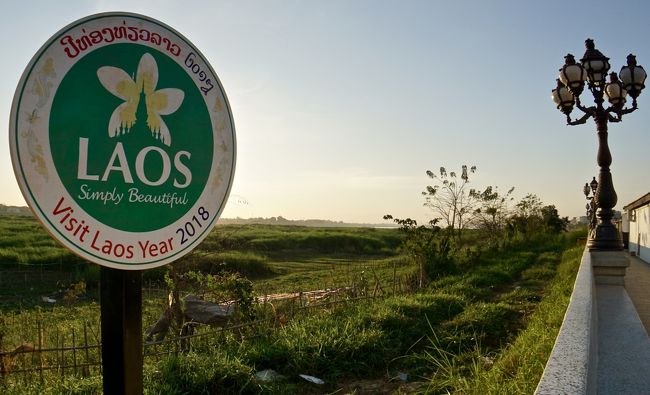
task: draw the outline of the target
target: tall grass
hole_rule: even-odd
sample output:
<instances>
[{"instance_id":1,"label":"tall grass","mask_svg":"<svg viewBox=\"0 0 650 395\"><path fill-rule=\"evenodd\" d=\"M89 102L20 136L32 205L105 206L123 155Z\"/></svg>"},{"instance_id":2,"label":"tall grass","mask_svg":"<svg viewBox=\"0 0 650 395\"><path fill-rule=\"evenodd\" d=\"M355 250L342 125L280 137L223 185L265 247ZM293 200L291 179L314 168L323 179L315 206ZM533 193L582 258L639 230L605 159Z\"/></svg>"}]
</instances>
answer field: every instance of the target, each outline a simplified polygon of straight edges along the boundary
<instances>
[{"instance_id":1,"label":"tall grass","mask_svg":"<svg viewBox=\"0 0 650 395\"><path fill-rule=\"evenodd\" d=\"M492 394L496 395L507 394L530 394L534 392L554 343L568 305L580 260L583 248L578 246L565 251L540 303L526 322L526 326L512 342L499 352L489 351L479 342L470 343L467 353L449 355L431 329L430 348L425 360L434 368L434 373L428 386L422 389L422 393L438 393L442 390L462 394ZM537 266L529 269L522 275L522 279L533 278L535 273L543 273L543 277L550 277L548 266ZM550 255L542 255L539 260L545 259L549 263ZM536 283L544 278L535 277ZM465 366L460 370L458 366Z\"/></svg>"},{"instance_id":2,"label":"tall grass","mask_svg":"<svg viewBox=\"0 0 650 395\"><path fill-rule=\"evenodd\" d=\"M547 322L529 324L530 318L543 315L538 304L544 294L555 295L561 287L555 283L561 278L566 284L567 273L575 270L576 262L564 260L558 269L563 244L552 240L534 252L522 251L496 253L478 267L485 278L476 277L473 273L456 274L453 282L439 281L424 293L390 297L372 302L338 307L305 316L289 323L281 329L256 339L240 340L233 338L224 339L219 350L207 349L201 351L208 360L224 360L225 355L237 355L238 386L219 384L214 376L216 371L205 368L206 360L186 358L183 363L196 363L196 368L185 366L176 373L168 371L172 386L184 382L184 372L204 372L198 380L213 393L232 393L234 387L243 388L243 393L318 393L339 391L346 380L355 377L384 380L404 372L409 377L427 379L421 390L425 393L455 392L464 393L525 393L531 385L509 380L524 378L535 384L538 379L526 366L543 367L547 353L535 351L531 352L539 359L529 362L527 354L517 354L530 349L537 335L534 331L527 341L521 340L519 334L538 325L543 331ZM271 384L256 382L253 372L265 369L275 369L284 379ZM316 392L297 377L300 372L325 379L326 384ZM560 321L564 308L554 299L544 303L558 311ZM190 381L177 389L178 393L192 392ZM553 279L553 287L543 289ZM232 369L222 367L225 373ZM179 380L172 378L181 373Z\"/></svg>"}]
</instances>

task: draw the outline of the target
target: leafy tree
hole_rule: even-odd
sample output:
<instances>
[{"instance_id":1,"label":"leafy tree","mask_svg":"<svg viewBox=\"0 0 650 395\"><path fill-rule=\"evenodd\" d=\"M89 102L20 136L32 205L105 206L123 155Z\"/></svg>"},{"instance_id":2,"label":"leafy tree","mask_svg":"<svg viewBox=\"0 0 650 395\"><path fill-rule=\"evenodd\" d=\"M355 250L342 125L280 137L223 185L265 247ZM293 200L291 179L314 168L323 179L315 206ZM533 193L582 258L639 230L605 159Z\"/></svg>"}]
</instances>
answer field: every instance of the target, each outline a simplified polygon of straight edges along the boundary
<instances>
[{"instance_id":1,"label":"leafy tree","mask_svg":"<svg viewBox=\"0 0 650 395\"><path fill-rule=\"evenodd\" d=\"M529 193L516 204L517 213L516 214L525 218L532 218L541 216L542 203L538 196Z\"/></svg>"},{"instance_id":2,"label":"leafy tree","mask_svg":"<svg viewBox=\"0 0 650 395\"><path fill-rule=\"evenodd\" d=\"M556 233L566 231L569 223L568 217L560 217L556 208L554 205L548 205L541 208L541 214L543 223L549 231Z\"/></svg>"},{"instance_id":3,"label":"leafy tree","mask_svg":"<svg viewBox=\"0 0 650 395\"><path fill-rule=\"evenodd\" d=\"M522 235L527 239L533 234L542 230L543 226L542 218L541 214L542 204L541 200L535 194L528 194L516 204L515 214L511 218L511 225L514 231Z\"/></svg>"},{"instance_id":4,"label":"leafy tree","mask_svg":"<svg viewBox=\"0 0 650 395\"><path fill-rule=\"evenodd\" d=\"M430 170L425 171L428 176L435 181L434 185L427 186L425 191L421 194L426 197L424 205L432 210L437 219L441 220L450 230L457 230L457 236L460 240L462 231L467 224L466 219L473 213L477 198L474 190L469 188L469 173L476 173L476 166L472 166L468 169L468 165L462 165L460 177L457 176L456 172L448 172L444 167L440 167L438 175Z\"/></svg>"},{"instance_id":5,"label":"leafy tree","mask_svg":"<svg viewBox=\"0 0 650 395\"><path fill-rule=\"evenodd\" d=\"M504 194L500 194L497 187L488 186L483 192L474 191L473 193L478 202L477 204L478 208L474 211L473 223L477 228L482 230L492 239L500 237L505 229L512 214L510 204L515 199L511 196L515 188L513 187Z\"/></svg>"},{"instance_id":6,"label":"leafy tree","mask_svg":"<svg viewBox=\"0 0 650 395\"><path fill-rule=\"evenodd\" d=\"M516 204L516 212L511 221L513 228L526 238L530 237L533 233L547 232L558 233L566 230L568 223L568 217L560 217L556 208L553 204L544 206L538 197L532 194L529 194Z\"/></svg>"},{"instance_id":7,"label":"leafy tree","mask_svg":"<svg viewBox=\"0 0 650 395\"><path fill-rule=\"evenodd\" d=\"M422 225L418 226L417 221L409 218L403 219L393 218L391 214L386 214L384 219L393 221L400 226L400 230L406 235L402 245L403 249L413 261L417 263L419 268L419 286L422 287L427 283L430 278L451 269L453 262L451 255L452 249L451 232L443 229L435 224L439 221L436 219L429 221L428 226Z\"/></svg>"}]
</instances>

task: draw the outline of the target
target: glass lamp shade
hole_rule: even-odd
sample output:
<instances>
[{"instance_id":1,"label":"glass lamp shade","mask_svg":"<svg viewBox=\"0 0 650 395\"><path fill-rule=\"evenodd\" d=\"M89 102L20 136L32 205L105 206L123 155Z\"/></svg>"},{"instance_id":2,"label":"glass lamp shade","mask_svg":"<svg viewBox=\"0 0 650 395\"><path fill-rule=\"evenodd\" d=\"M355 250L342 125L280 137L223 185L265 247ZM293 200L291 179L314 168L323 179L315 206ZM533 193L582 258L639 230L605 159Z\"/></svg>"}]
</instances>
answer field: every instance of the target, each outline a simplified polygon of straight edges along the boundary
<instances>
[{"instance_id":1,"label":"glass lamp shade","mask_svg":"<svg viewBox=\"0 0 650 395\"><path fill-rule=\"evenodd\" d=\"M574 96L564 84L558 79L557 82L557 88L552 90L552 99L555 103L558 109L567 115L570 114L573 108L575 100Z\"/></svg>"},{"instance_id":2,"label":"glass lamp shade","mask_svg":"<svg viewBox=\"0 0 650 395\"><path fill-rule=\"evenodd\" d=\"M644 83L646 79L647 75L643 67L637 65L635 56L631 54L627 56L627 66L622 67L619 75L622 82L623 86L635 100L645 87Z\"/></svg>"},{"instance_id":3,"label":"glass lamp shade","mask_svg":"<svg viewBox=\"0 0 650 395\"><path fill-rule=\"evenodd\" d=\"M585 70L581 65L576 63L574 56L568 53L565 57L565 65L560 70L559 80L577 97L581 94L584 88L585 81L587 80L587 74Z\"/></svg>"},{"instance_id":4,"label":"glass lamp shade","mask_svg":"<svg viewBox=\"0 0 650 395\"><path fill-rule=\"evenodd\" d=\"M585 183L583 190L584 193L587 198L588 198L589 195L591 190L589 184L587 183Z\"/></svg>"},{"instance_id":5,"label":"glass lamp shade","mask_svg":"<svg viewBox=\"0 0 650 395\"><path fill-rule=\"evenodd\" d=\"M626 100L627 92L623 87L623 84L619 81L616 73L610 73L610 82L606 84L605 89L605 93L607 97L609 102L615 107L622 108Z\"/></svg>"},{"instance_id":6,"label":"glass lamp shade","mask_svg":"<svg viewBox=\"0 0 650 395\"><path fill-rule=\"evenodd\" d=\"M610 68L609 59L603 55L600 51L596 49L593 40L587 39L585 43L587 49L581 61L582 65L586 71L590 84L596 87L603 86L605 83L605 78Z\"/></svg>"}]
</instances>

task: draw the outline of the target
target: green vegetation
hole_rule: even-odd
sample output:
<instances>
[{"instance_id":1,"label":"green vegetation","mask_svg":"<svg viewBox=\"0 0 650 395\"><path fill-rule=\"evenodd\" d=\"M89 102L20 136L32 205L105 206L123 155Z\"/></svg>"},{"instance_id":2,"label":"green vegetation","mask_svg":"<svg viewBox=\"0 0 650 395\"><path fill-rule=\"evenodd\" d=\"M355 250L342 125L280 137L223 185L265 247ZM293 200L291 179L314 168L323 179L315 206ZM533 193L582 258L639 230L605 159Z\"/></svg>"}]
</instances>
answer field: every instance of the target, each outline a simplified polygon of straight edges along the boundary
<instances>
[{"instance_id":1,"label":"green vegetation","mask_svg":"<svg viewBox=\"0 0 650 395\"><path fill-rule=\"evenodd\" d=\"M398 389L399 381L391 380L403 373L419 382L421 391L435 393L450 391L481 393L483 381L503 369L499 381L508 381L512 370L528 383L509 383L514 390L500 393L531 393L516 388L534 388L554 340L553 330L558 330L578 263L578 259L567 259L558 267L564 250L574 237L537 240L535 244L518 244L511 246L510 251L496 251L488 254L475 271L442 277L431 283L426 291L412 295L396 295L365 303L349 304L297 317L281 329L254 339L225 338L218 348L199 348L172 361L153 382L160 384L153 390L164 392L171 387L178 393L192 393L200 389L212 388L217 392L326 393L345 388L360 378L382 383L384 387ZM272 368L284 378L276 383L266 384L255 381L254 372ZM317 388L297 378L299 372L322 378L327 384ZM529 354L522 354L542 329L546 334ZM538 310L537 305L547 291L546 310ZM530 376L528 366L534 366L536 376ZM575 247L567 257L577 258ZM524 333L527 337L519 340L518 333ZM515 358L516 366L506 365ZM223 363L230 367L217 367Z\"/></svg>"},{"instance_id":2,"label":"green vegetation","mask_svg":"<svg viewBox=\"0 0 650 395\"><path fill-rule=\"evenodd\" d=\"M252 302L251 295L324 289L343 289L336 297L310 300L306 298L274 300L272 304L245 304L235 323L244 324L249 320L264 320L259 324L221 332L201 325L193 330L197 337L186 342L182 352L144 358L145 387L148 394L255 393L293 394L410 392L437 393L531 393L539 379L561 321L579 261L579 249L573 247L578 234L539 233L488 243L479 230L466 229L462 244L440 245L445 229L427 227L428 245L421 246L422 253L435 246L438 259L444 254L445 266L429 266L427 283L418 282L417 255L411 254L411 233L395 229L309 228L290 226L230 225L217 227L199 248L173 267L181 282L173 283L169 267L145 273L145 281L162 289L158 292L145 292L143 303L143 327L153 326L167 306L167 286L183 295L193 293L215 301L230 299ZM59 252L59 262L43 261L38 267L27 259L10 261L0 273L0 288L21 296L21 300L0 300L0 349L7 351L27 342L49 346L71 345L73 329L78 343L85 336L91 345L99 343L99 317L96 296L97 268L80 263L53 244L33 219L0 217L0 229L23 237L0 246L0 254L12 248L18 256L38 244ZM56 369L23 377L19 372L0 379L0 393L101 393L101 379L96 367L87 372ZM53 283L35 281L31 288L5 282L3 277L17 268L30 270L32 279L67 274L66 280ZM54 306L41 301L40 297L62 289ZM272 368L275 376L269 383L258 378L255 373ZM299 377L298 373L318 377L326 383L318 386ZM51 364L57 360L50 353L42 363ZM77 268L69 271L63 262L74 262ZM66 361L86 356L66 354ZM232 272L244 273L252 282ZM99 355L92 349L90 360ZM39 328L47 334L38 337ZM38 361L38 353L29 357Z\"/></svg>"},{"instance_id":3,"label":"green vegetation","mask_svg":"<svg viewBox=\"0 0 650 395\"><path fill-rule=\"evenodd\" d=\"M0 219L0 234L2 234L0 241L0 261L5 266L12 264L48 265L57 264L63 264L67 265L80 263L81 259L65 249L60 247L58 243L47 234L41 225L35 218L31 217L2 216Z\"/></svg>"},{"instance_id":4,"label":"green vegetation","mask_svg":"<svg viewBox=\"0 0 650 395\"><path fill-rule=\"evenodd\" d=\"M472 166L468 169L468 165L462 165L460 179L458 179L456 172L452 171L448 173L444 167L440 167L438 175L430 170L426 171L427 176L434 181L434 185L426 186L425 191L421 192L425 199L424 205L430 209L434 214L438 221L442 221L449 230L456 233L459 240L462 235L462 231L470 224L476 203L476 192L474 188L470 189L469 182L469 173L476 173L476 166Z\"/></svg>"},{"instance_id":5,"label":"green vegetation","mask_svg":"<svg viewBox=\"0 0 650 395\"><path fill-rule=\"evenodd\" d=\"M404 238L394 229L352 228L312 228L296 226L270 225L226 225L217 227L196 250L174 264L180 272L193 270L208 273L219 273L223 271L237 271L254 281L254 289L260 294L283 292L296 292L349 286L363 270L369 276L387 282L397 274L403 274L408 271L407 262L396 251ZM147 277L156 278L154 272ZM164 268L157 273L164 273Z\"/></svg>"},{"instance_id":6,"label":"green vegetation","mask_svg":"<svg viewBox=\"0 0 650 395\"><path fill-rule=\"evenodd\" d=\"M467 352L454 354L444 349L432 328L432 334L429 338L431 348L425 355L425 359L435 370L432 380L423 392L430 393L445 391L467 394L530 394L534 392L554 343L568 305L573 286L582 253L582 247L575 247L564 251L559 267L553 269L555 257L547 256L545 264L527 269L522 273L521 278L524 282L537 286L545 280L552 279L543 293L543 297L527 321L527 325L516 338L499 352L490 351L478 343ZM511 302L525 304L540 297L537 293L519 290L503 296Z\"/></svg>"}]
</instances>

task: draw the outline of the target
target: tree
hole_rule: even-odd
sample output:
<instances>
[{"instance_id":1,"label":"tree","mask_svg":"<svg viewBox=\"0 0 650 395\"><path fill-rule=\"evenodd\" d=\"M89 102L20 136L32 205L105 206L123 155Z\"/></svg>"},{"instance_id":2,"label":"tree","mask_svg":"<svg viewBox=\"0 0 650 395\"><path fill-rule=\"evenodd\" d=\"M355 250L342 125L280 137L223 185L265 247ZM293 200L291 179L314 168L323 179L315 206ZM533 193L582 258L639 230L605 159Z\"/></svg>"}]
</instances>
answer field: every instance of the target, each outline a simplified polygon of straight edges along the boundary
<instances>
[{"instance_id":1,"label":"tree","mask_svg":"<svg viewBox=\"0 0 650 395\"><path fill-rule=\"evenodd\" d=\"M441 220L451 230L457 230L457 236L460 240L462 231L467 224L466 218L473 213L477 198L474 190L469 188L469 173L475 173L477 166L472 166L468 169L468 165L462 165L462 171L459 179L454 171L448 173L444 167L440 167L438 175L427 169L426 174L436 182L433 186L426 186L426 190L421 193L425 196L425 201L424 205L432 210L437 219Z\"/></svg>"},{"instance_id":2,"label":"tree","mask_svg":"<svg viewBox=\"0 0 650 395\"><path fill-rule=\"evenodd\" d=\"M516 213L512 218L511 222L515 230L522 234L527 238L534 233L547 232L558 233L566 230L568 223L568 217L560 217L556 208L553 204L544 206L538 197L532 194L529 194L516 204Z\"/></svg>"},{"instance_id":3,"label":"tree","mask_svg":"<svg viewBox=\"0 0 650 395\"><path fill-rule=\"evenodd\" d=\"M541 214L543 223L549 231L556 233L566 231L569 223L568 217L560 217L556 208L554 205L548 205L541 208Z\"/></svg>"},{"instance_id":4,"label":"tree","mask_svg":"<svg viewBox=\"0 0 650 395\"><path fill-rule=\"evenodd\" d=\"M492 239L500 237L505 229L512 214L510 204L515 199L511 196L515 188L513 187L504 194L499 193L498 187L487 186L485 190L481 192L475 191L473 193L477 201L477 207L474 213L473 221L476 227L482 230Z\"/></svg>"},{"instance_id":5,"label":"tree","mask_svg":"<svg viewBox=\"0 0 650 395\"><path fill-rule=\"evenodd\" d=\"M535 195L529 193L516 204L517 213L516 214L525 218L541 217L542 201Z\"/></svg>"},{"instance_id":6,"label":"tree","mask_svg":"<svg viewBox=\"0 0 650 395\"><path fill-rule=\"evenodd\" d=\"M515 231L523 235L527 239L531 235L542 230L543 225L541 216L542 202L535 194L528 194L516 204L516 210L511 219L511 224Z\"/></svg>"}]
</instances>

